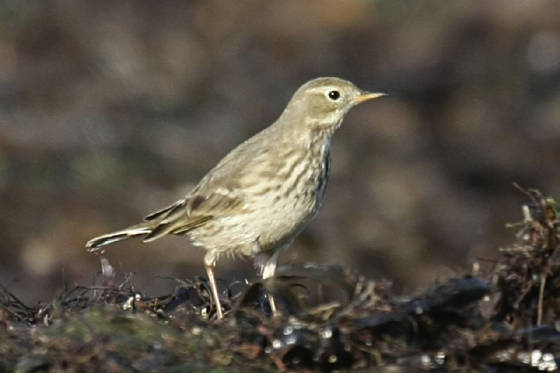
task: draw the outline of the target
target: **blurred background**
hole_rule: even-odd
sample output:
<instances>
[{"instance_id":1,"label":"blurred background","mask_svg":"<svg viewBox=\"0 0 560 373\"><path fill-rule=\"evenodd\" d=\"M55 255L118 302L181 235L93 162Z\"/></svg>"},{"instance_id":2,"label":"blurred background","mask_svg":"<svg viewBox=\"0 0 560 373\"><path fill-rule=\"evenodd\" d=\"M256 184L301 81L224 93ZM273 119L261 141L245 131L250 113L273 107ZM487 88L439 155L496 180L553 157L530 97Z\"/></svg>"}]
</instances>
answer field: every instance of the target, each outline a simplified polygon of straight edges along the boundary
<instances>
[{"instance_id":1,"label":"blurred background","mask_svg":"<svg viewBox=\"0 0 560 373\"><path fill-rule=\"evenodd\" d=\"M333 141L331 178L326 201L320 214L281 258L281 262L343 263L372 278L389 278L401 289L410 291L447 275L468 270L474 260L491 260L500 248L512 242L514 232L504 225L521 219L519 206L526 199L511 183L538 188L560 199L560 2L531 0L429 1L382 0L262 1L52 0L0 1L0 283L28 302L48 299L73 283L92 284L99 270L99 258L84 251L86 239L138 222L145 215L182 197L227 151L275 120L297 87L313 77L333 75L349 79L365 90L390 92L390 97L353 109ZM180 238L170 237L145 246L135 239L110 248L108 258L120 273L133 272L139 288L156 295L175 284L158 277L203 275L202 251ZM218 277L229 280L255 277L249 260L223 260L218 265Z\"/></svg>"}]
</instances>

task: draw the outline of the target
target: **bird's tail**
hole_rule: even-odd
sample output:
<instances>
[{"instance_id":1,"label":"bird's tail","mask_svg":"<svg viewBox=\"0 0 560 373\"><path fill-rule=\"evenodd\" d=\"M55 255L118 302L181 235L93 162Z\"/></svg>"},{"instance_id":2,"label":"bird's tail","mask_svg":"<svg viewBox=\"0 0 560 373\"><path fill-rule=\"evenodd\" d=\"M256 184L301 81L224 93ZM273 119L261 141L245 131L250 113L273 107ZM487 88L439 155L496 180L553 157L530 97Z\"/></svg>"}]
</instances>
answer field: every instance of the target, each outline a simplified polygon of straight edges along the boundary
<instances>
[{"instance_id":1,"label":"bird's tail","mask_svg":"<svg viewBox=\"0 0 560 373\"><path fill-rule=\"evenodd\" d=\"M104 246L126 239L133 237L140 236L144 236L152 232L152 227L153 223L145 222L114 232L93 238L86 243L86 247L89 252L95 252L101 250Z\"/></svg>"},{"instance_id":2,"label":"bird's tail","mask_svg":"<svg viewBox=\"0 0 560 373\"><path fill-rule=\"evenodd\" d=\"M96 237L86 243L86 247L89 252L95 252L101 250L105 246L129 238L139 236L143 236L143 242L150 242L160 238L168 234L185 235L192 230L197 228L205 223L213 217L211 216L203 216L190 219L186 214L186 200L179 200L173 204L146 217L144 222L129 227L115 232Z\"/></svg>"}]
</instances>

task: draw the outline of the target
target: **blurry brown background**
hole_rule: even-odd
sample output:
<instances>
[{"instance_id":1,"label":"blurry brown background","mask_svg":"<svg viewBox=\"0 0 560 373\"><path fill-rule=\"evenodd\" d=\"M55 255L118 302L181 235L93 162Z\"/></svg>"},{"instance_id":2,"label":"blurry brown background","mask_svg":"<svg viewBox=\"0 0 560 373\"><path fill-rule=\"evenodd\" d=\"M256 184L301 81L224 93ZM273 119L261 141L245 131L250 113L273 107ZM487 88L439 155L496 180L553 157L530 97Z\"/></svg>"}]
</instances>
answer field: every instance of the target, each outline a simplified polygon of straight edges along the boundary
<instances>
[{"instance_id":1,"label":"blurry brown background","mask_svg":"<svg viewBox=\"0 0 560 373\"><path fill-rule=\"evenodd\" d=\"M343 263L375 278L391 278L404 289L414 289L450 272L464 270L476 257L493 258L498 247L508 245L513 235L503 225L520 218L519 206L524 197L511 186L514 181L560 198L560 2L555 0L447 1L362 0L286 1L149 1L5 0L0 3L0 282L26 301L47 299L70 283L91 284L100 268L98 259L84 250L84 242L93 236L137 222L148 212L179 199L225 154L244 139L273 122L295 89L308 79L329 74L349 79L364 89L390 92L390 97L354 109L333 141L332 178L322 212L282 257L281 262ZM174 284L157 277L203 275L201 251L180 238L167 238L147 246L131 240L111 248L107 256L120 272L134 272L140 288L155 294ZM247 261L222 260L217 275L228 280L254 275Z\"/></svg>"}]
</instances>

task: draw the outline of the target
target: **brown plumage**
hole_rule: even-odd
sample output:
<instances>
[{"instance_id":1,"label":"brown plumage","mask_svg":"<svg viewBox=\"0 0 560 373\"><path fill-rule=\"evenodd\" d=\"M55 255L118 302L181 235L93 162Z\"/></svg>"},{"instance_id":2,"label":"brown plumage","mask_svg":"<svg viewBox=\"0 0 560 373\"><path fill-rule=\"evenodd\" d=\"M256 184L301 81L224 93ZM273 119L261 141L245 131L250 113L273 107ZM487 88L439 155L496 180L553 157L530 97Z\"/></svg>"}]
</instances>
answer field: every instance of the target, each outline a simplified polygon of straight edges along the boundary
<instances>
[{"instance_id":1,"label":"brown plumage","mask_svg":"<svg viewBox=\"0 0 560 373\"><path fill-rule=\"evenodd\" d=\"M223 317L213 273L213 268L220 255L226 254L251 256L260 268L262 276L266 279L274 274L279 254L307 224L322 204L328 179L330 158L329 153L331 136L339 128L346 113L356 104L379 97L384 94L364 92L350 82L337 78L318 78L308 82L298 89L279 118L273 124L247 140L234 149L211 170L186 197L163 209L148 215L143 222L116 232L97 237L87 242L88 251L97 251L107 245L130 237L141 236L144 242L149 242L169 234L188 236L195 244L206 249L205 264L216 306L218 318Z\"/></svg>"}]
</instances>

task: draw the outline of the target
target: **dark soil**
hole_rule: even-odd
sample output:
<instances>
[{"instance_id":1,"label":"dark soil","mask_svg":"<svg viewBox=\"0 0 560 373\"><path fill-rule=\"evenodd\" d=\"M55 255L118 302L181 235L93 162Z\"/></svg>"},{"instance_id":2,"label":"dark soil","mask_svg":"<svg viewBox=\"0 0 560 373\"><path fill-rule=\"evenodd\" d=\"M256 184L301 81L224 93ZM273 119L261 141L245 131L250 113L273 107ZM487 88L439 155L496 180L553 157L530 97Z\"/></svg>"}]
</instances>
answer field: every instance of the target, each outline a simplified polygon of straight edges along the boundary
<instances>
[{"instance_id":1,"label":"dark soil","mask_svg":"<svg viewBox=\"0 0 560 373\"><path fill-rule=\"evenodd\" d=\"M121 371L211 372L234 371L358 371L517 372L557 371L560 361L560 232L559 211L553 200L534 190L524 191L530 201L522 207L524 221L513 225L518 231L515 244L501 251L500 259L483 272L476 263L471 273L442 281L415 295L396 295L388 282L368 280L339 267L295 266L281 268L277 277L264 282L223 284L222 302L227 309L225 321L216 321L206 279L175 280L177 285L173 294L157 297L147 296L134 286L132 277L116 282L114 270L107 258L102 257L101 286L79 286L66 290L50 303L27 306L7 289L0 289L0 371L31 372ZM272 318L264 289L274 294L281 312L280 317Z\"/></svg>"}]
</instances>

